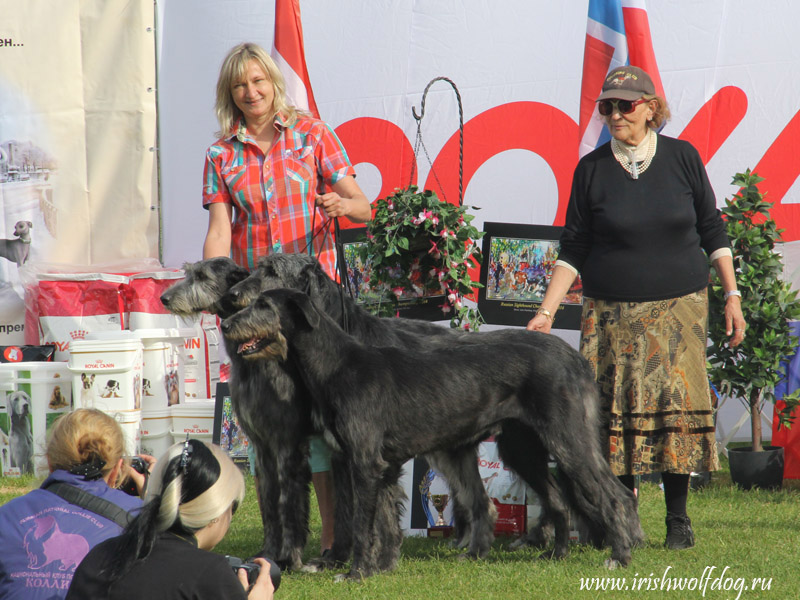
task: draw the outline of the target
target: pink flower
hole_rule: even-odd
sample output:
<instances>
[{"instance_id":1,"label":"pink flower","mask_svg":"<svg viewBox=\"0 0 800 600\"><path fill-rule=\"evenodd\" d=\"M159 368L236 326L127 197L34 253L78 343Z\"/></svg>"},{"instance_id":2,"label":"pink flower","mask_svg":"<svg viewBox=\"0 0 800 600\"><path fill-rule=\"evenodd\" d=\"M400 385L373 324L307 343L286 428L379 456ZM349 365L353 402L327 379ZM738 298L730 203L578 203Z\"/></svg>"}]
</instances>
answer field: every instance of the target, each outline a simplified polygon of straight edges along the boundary
<instances>
[{"instance_id":1,"label":"pink flower","mask_svg":"<svg viewBox=\"0 0 800 600\"><path fill-rule=\"evenodd\" d=\"M394 295L398 297L398 298L402 296L404 292L404 288L399 286L391 289Z\"/></svg>"},{"instance_id":2,"label":"pink flower","mask_svg":"<svg viewBox=\"0 0 800 600\"><path fill-rule=\"evenodd\" d=\"M451 306L445 303L439 306L444 314L449 314L447 313L451 312Z\"/></svg>"}]
</instances>

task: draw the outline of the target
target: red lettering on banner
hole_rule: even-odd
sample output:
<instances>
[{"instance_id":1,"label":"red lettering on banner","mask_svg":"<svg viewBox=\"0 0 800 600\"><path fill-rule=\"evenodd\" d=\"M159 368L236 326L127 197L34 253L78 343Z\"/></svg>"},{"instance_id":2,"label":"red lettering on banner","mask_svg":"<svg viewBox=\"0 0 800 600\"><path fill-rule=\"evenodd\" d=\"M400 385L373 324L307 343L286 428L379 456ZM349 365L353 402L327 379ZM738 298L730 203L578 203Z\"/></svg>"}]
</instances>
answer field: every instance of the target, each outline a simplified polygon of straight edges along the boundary
<instances>
[{"instance_id":1,"label":"red lettering on banner","mask_svg":"<svg viewBox=\"0 0 800 600\"><path fill-rule=\"evenodd\" d=\"M782 203L787 193L800 174L800 112L798 112L781 132L756 166L753 171L766 179L759 186L761 192L767 195L766 199L774 202L771 215L780 227L785 229L783 236L784 241L792 241L800 239L800 205L791 203Z\"/></svg>"},{"instance_id":2,"label":"red lettering on banner","mask_svg":"<svg viewBox=\"0 0 800 600\"><path fill-rule=\"evenodd\" d=\"M395 124L385 120L369 117L361 117L343 123L334 130L344 146L353 165L363 162L373 164L381 174L381 188L377 197L382 198L392 194L397 187L407 186L415 160L413 149L403 131ZM342 228L358 226L350 223L346 218L339 221Z\"/></svg>"},{"instance_id":3,"label":"red lettering on banner","mask_svg":"<svg viewBox=\"0 0 800 600\"><path fill-rule=\"evenodd\" d=\"M200 338L187 338L184 343L184 347L188 350L195 349L200 349Z\"/></svg>"},{"instance_id":4,"label":"red lettering on banner","mask_svg":"<svg viewBox=\"0 0 800 600\"><path fill-rule=\"evenodd\" d=\"M565 113L547 104L523 101L510 103L491 108L470 119L464 126L465 147L463 181L465 193L471 179L483 163L501 152L513 149L528 150L537 154L551 167L556 180L558 192L556 215L552 224L563 225L570 192L572 173L578 159L578 125ZM389 121L368 117L360 117L344 123L335 129L347 150L353 164L364 162L372 164L379 170L382 180L378 198L392 194L395 188L408 185L415 159L412 146L400 128ZM779 203L800 174L800 112L798 112L773 143L753 170L766 179L760 186L775 203L773 215L779 226L785 228L784 241L800 240L800 205ZM704 164L708 163L743 119L747 110L747 97L741 89L727 85L715 93L700 109L678 136L697 147ZM459 196L459 132L455 131L436 156L423 188L435 190L444 200L457 204Z\"/></svg>"},{"instance_id":5,"label":"red lettering on banner","mask_svg":"<svg viewBox=\"0 0 800 600\"><path fill-rule=\"evenodd\" d=\"M684 129L678 138L689 142L697 149L704 164L708 163L732 132L745 116L747 108L747 97L741 89L732 86L728 86L721 89L707 102L701 108Z\"/></svg>"}]
</instances>

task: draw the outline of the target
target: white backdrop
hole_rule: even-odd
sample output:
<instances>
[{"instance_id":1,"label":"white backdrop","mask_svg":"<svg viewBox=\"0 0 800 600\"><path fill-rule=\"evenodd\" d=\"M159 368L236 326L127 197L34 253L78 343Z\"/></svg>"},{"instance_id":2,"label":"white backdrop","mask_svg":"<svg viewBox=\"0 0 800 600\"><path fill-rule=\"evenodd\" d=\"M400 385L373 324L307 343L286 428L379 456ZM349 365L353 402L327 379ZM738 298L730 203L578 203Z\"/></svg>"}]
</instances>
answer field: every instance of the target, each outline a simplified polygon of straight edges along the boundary
<instances>
[{"instance_id":1,"label":"white backdrop","mask_svg":"<svg viewBox=\"0 0 800 600\"><path fill-rule=\"evenodd\" d=\"M468 130L464 151L473 161L464 203L481 208L476 220L558 224L558 201L564 202L577 155L577 126L587 1L490 0L301 0L308 70L322 117L338 129L355 163L361 186L371 198L409 181L390 165L414 144L416 125L410 107L419 107L424 86L436 76L449 76L461 91ZM648 5L653 44L673 117L663 133L678 137L710 98L722 89L721 99L707 125L709 139L723 142L707 167L720 204L735 191L730 184L733 173L758 165L772 200L791 205L800 199L794 181L800 169L800 129L792 121L800 107L800 50L795 39L800 6L787 0L765 3L754 0L659 0ZM218 66L228 48L244 39L271 46L274 4L269 0L159 0L159 101L164 263L171 266L199 258L208 218L201 206L201 178L205 148L213 141L217 127L212 108ZM447 83L436 83L428 97L422 135L433 160L459 127L454 94ZM787 239L800 239L794 207L777 209L775 217L789 229ZM393 124L406 140L400 145L363 117ZM419 183L424 185L430 167L422 156ZM452 157L441 168L456 167Z\"/></svg>"},{"instance_id":2,"label":"white backdrop","mask_svg":"<svg viewBox=\"0 0 800 600\"><path fill-rule=\"evenodd\" d=\"M480 208L475 220L559 225L578 151L577 123L588 1L512 0L301 0L307 65L320 114L339 132L355 165L360 185L372 200L408 182L408 165L400 166L402 155L414 146L416 127L410 107L419 107L424 87L437 75L454 80L462 95L465 122L466 204ZM736 190L730 185L733 174L749 167L768 177L762 188L778 206L773 213L789 240L800 239L799 194L795 181L800 170L800 119L795 119L800 108L800 47L796 42L800 4L789 1L725 0L661 0L647 3L655 54L673 117L663 133L678 138L700 112L707 120L695 122L691 139L716 150L706 165L720 205ZM205 149L213 140L217 125L213 112L215 82L223 55L235 44L247 40L271 47L275 4L269 0L159 0L159 120L164 264L170 266L199 259L208 219L201 205L201 180ZM428 94L422 136L433 161L458 130L457 104L451 87L440 81ZM721 433L729 433L742 409L730 401L719 422ZM437 167L437 175L452 182L457 156L450 152ZM426 183L430 170L426 158L420 156L418 184ZM714 97L713 111L702 112ZM457 197L451 185L448 200ZM566 335L574 345L578 336Z\"/></svg>"}]
</instances>

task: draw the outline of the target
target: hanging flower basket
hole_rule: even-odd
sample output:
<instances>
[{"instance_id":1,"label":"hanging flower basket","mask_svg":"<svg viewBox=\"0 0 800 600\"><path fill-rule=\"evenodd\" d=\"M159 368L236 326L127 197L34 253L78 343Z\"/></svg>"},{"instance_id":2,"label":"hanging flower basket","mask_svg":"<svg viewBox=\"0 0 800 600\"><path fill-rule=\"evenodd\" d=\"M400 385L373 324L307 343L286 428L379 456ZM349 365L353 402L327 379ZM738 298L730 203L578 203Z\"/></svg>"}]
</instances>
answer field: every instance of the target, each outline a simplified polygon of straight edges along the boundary
<instances>
[{"instance_id":1,"label":"hanging flower basket","mask_svg":"<svg viewBox=\"0 0 800 600\"><path fill-rule=\"evenodd\" d=\"M444 315L450 316L452 326L476 331L483 322L478 311L465 305L464 297L481 285L470 277L469 269L480 265L482 257L477 242L483 234L470 224L475 217L467 213L467 208L441 201L433 191L427 190L420 192L416 186L397 189L393 195L376 201L374 218L367 224L367 242L361 249L361 258L370 264L369 286L372 292L385 300L370 305L381 315L396 315L398 301L439 295L444 298L441 308Z\"/></svg>"}]
</instances>

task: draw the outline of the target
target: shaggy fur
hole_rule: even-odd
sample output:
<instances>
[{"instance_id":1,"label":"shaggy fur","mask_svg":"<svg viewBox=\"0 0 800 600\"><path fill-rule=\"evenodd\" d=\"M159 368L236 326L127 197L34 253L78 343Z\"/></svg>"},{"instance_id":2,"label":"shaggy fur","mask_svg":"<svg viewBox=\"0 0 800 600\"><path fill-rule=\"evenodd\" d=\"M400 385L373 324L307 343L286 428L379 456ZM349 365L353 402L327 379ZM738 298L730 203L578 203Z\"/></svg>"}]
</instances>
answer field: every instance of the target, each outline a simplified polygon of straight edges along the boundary
<instances>
[{"instance_id":1,"label":"shaggy fur","mask_svg":"<svg viewBox=\"0 0 800 600\"><path fill-rule=\"evenodd\" d=\"M263 524L264 542L259 555L273 558L282 568L297 569L302 568L302 554L308 535L310 469L307 460L308 448L307 438L312 429L308 396L303 384L293 365L270 362L253 363L242 359L238 351L238 343L231 343L225 338L226 349L231 360L230 388L232 404L240 424L254 447L256 459L255 471L258 475L258 495ZM214 258L183 266L187 276L160 296L164 306L173 313L184 316L194 315L202 311L212 312L223 318L231 311L221 300L230 287L248 276L248 272L227 258Z\"/></svg>"},{"instance_id":2,"label":"shaggy fur","mask_svg":"<svg viewBox=\"0 0 800 600\"><path fill-rule=\"evenodd\" d=\"M376 317L356 304L324 271L317 260L306 255L296 254L274 254L261 258L257 267L247 279L231 287L225 302L238 308L246 307L263 291L280 288L289 288L306 291L319 310L326 313L362 343L377 346L395 346L416 350L428 349L440 339L450 339L463 332L420 320ZM487 495L478 470L475 444L427 454L428 462L448 481L452 498L456 531L454 546L467 548L467 557L483 558L489 551L494 537L495 507ZM352 484L346 464L336 469L337 511L335 521L334 547L326 559L314 561L314 567L321 568L348 561L351 550L351 516L348 511L352 503ZM495 432L487 431L484 438Z\"/></svg>"},{"instance_id":3,"label":"shaggy fur","mask_svg":"<svg viewBox=\"0 0 800 600\"><path fill-rule=\"evenodd\" d=\"M414 456L477 444L489 429L502 428L497 437L505 462L539 493L558 530L568 518L567 507L547 468L548 453L554 457L576 504L603 533L612 550L612 564L628 565L632 547L643 539L634 496L615 478L601 452L597 411L597 389L588 363L564 341L554 336L518 330L477 333L442 341L434 351L409 351L403 348L366 346L344 332L330 317L316 309L306 293L282 289L263 292L257 300L222 323L223 334L232 342L238 342L242 358L257 362L296 363L310 392L314 417L336 441L351 468L353 483L353 561L347 578L360 578L380 572L374 534L378 506L385 505L404 463ZM507 431L518 447L508 448Z\"/></svg>"}]
</instances>

